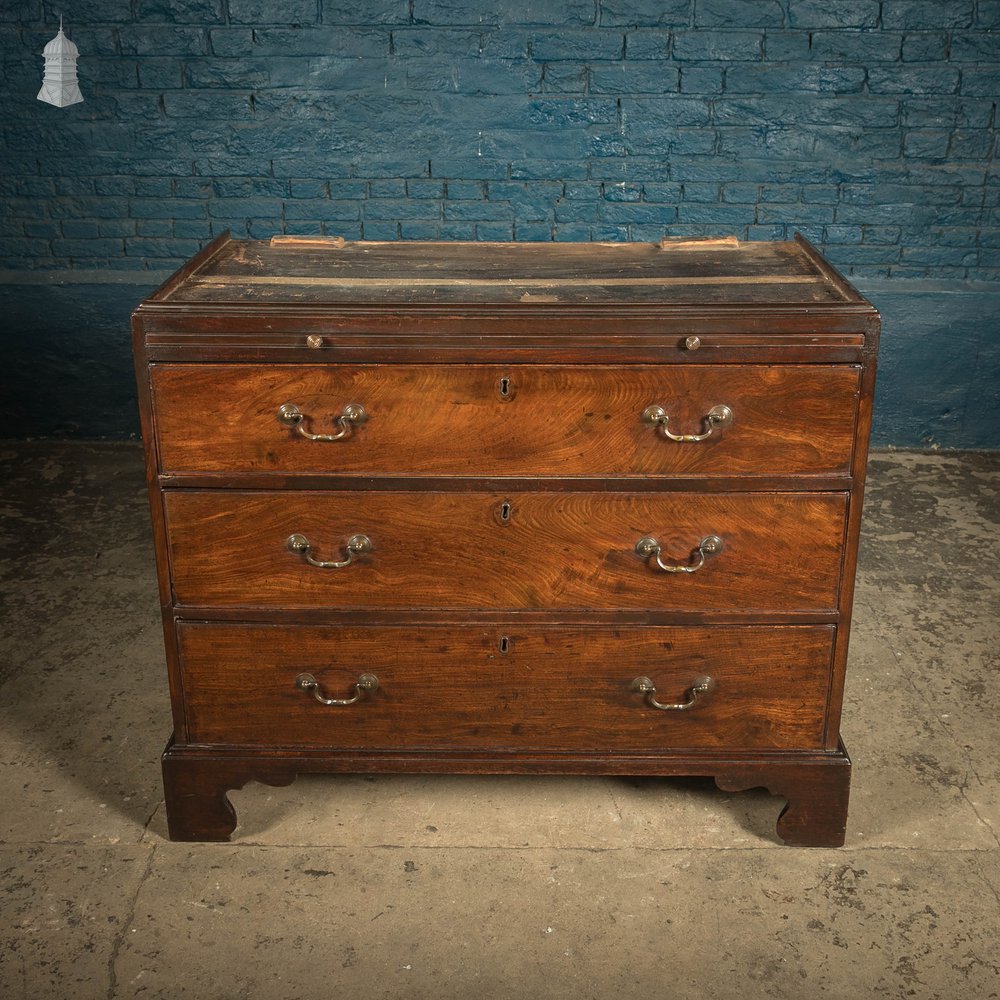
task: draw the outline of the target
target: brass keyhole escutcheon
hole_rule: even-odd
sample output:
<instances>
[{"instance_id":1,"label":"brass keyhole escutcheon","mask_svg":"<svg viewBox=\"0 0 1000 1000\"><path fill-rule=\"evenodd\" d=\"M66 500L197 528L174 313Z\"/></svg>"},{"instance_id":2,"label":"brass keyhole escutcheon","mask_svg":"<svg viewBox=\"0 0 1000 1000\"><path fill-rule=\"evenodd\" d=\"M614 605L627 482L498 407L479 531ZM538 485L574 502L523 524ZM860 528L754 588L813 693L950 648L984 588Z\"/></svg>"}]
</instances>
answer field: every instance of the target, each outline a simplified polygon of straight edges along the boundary
<instances>
[{"instance_id":1,"label":"brass keyhole escutcheon","mask_svg":"<svg viewBox=\"0 0 1000 1000\"><path fill-rule=\"evenodd\" d=\"M498 380L495 387L496 395L500 400L505 402L513 399L516 393L512 378L508 375L503 375Z\"/></svg>"},{"instance_id":2,"label":"brass keyhole escutcheon","mask_svg":"<svg viewBox=\"0 0 1000 1000\"><path fill-rule=\"evenodd\" d=\"M511 501L506 499L495 507L494 512L494 517L497 523L503 526L509 525L513 516L513 506Z\"/></svg>"},{"instance_id":3,"label":"brass keyhole escutcheon","mask_svg":"<svg viewBox=\"0 0 1000 1000\"><path fill-rule=\"evenodd\" d=\"M508 654L511 646L511 642L508 636L505 635L500 637L498 645L500 653L505 656Z\"/></svg>"}]
</instances>

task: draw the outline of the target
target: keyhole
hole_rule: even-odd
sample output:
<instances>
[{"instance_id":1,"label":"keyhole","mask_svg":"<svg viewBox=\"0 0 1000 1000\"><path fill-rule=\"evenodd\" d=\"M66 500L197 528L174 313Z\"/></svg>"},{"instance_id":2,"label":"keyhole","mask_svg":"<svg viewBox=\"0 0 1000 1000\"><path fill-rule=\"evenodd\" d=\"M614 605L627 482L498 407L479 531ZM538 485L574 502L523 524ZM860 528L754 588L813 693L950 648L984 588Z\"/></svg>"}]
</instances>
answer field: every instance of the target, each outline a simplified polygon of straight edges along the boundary
<instances>
[{"instance_id":1,"label":"keyhole","mask_svg":"<svg viewBox=\"0 0 1000 1000\"><path fill-rule=\"evenodd\" d=\"M511 511L511 504L508 502L502 502L500 509L500 517L501 521L506 522L510 521Z\"/></svg>"},{"instance_id":2,"label":"keyhole","mask_svg":"<svg viewBox=\"0 0 1000 1000\"><path fill-rule=\"evenodd\" d=\"M499 393L502 398L509 398L510 394L510 378L505 376L499 380Z\"/></svg>"},{"instance_id":3,"label":"keyhole","mask_svg":"<svg viewBox=\"0 0 1000 1000\"><path fill-rule=\"evenodd\" d=\"M506 636L501 636L499 643L499 650L502 655L507 655L510 645L510 639Z\"/></svg>"}]
</instances>

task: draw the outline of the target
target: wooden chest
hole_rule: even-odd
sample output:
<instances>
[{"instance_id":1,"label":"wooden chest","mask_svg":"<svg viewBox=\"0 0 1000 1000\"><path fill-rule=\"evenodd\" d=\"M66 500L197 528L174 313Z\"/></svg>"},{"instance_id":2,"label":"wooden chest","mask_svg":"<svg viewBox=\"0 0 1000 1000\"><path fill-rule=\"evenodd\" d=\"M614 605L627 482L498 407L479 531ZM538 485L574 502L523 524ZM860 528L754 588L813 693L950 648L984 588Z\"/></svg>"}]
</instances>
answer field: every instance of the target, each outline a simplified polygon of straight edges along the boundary
<instances>
[{"instance_id":1,"label":"wooden chest","mask_svg":"<svg viewBox=\"0 0 1000 1000\"><path fill-rule=\"evenodd\" d=\"M174 723L162 764L170 835L178 840L225 840L237 821L225 793L252 780L284 785L302 772L418 772L709 775L727 791L762 786L789 800L776 829L787 844L837 846L844 840L851 767L839 731L879 326L878 313L806 243L560 244L381 243L315 239L241 242L218 238L134 312L134 343Z\"/></svg>"}]
</instances>

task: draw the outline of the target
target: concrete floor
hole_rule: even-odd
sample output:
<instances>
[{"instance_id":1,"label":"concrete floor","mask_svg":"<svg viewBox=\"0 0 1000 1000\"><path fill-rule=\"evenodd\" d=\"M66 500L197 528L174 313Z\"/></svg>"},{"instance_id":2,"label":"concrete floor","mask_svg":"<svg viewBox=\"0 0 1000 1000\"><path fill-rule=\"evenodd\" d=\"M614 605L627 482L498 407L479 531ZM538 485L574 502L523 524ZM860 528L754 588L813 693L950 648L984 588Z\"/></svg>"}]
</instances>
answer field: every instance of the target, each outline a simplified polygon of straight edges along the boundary
<instances>
[{"instance_id":1,"label":"concrete floor","mask_svg":"<svg viewBox=\"0 0 1000 1000\"><path fill-rule=\"evenodd\" d=\"M761 791L727 796L707 780L423 777L310 777L281 790L255 785L232 795L242 822L232 845L173 845L166 840L157 760L170 726L140 449L136 446L26 443L0 445L2 591L6 602L0 633L0 998L50 998L563 998L941 997L1000 997L1000 627L1000 455L878 453L872 460L843 735L856 763L847 846L840 850L796 850L777 845L772 828L781 803Z\"/></svg>"}]
</instances>

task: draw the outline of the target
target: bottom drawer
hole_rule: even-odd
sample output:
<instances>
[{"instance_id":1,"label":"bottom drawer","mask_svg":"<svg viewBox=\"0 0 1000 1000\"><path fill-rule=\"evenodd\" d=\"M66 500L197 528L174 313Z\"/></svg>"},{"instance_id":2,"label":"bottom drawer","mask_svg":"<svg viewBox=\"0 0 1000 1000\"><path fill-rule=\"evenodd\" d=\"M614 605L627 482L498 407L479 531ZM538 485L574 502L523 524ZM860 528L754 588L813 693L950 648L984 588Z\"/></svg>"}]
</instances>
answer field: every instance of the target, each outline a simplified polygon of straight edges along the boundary
<instances>
[{"instance_id":1,"label":"bottom drawer","mask_svg":"<svg viewBox=\"0 0 1000 1000\"><path fill-rule=\"evenodd\" d=\"M835 628L831 626L610 627L606 626L401 625L364 627L236 625L183 623L178 626L188 744L345 749L632 750L774 748L815 749L821 747ZM377 676L377 688L360 691L354 685L363 673ZM710 689L695 697L692 688L699 677L711 677ZM642 676L652 680L656 693L645 693L632 683ZM351 705L325 705L315 695L344 700L360 695ZM655 708L649 700L677 704L694 701L684 710ZM310 674L318 686L304 688L296 679Z\"/></svg>"}]
</instances>

